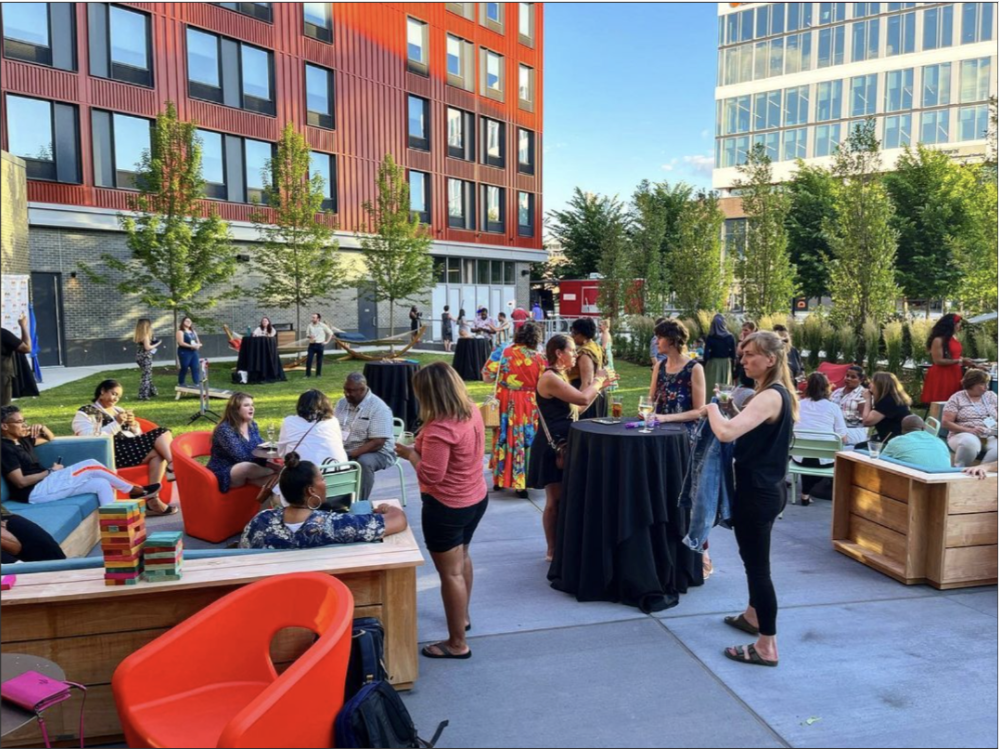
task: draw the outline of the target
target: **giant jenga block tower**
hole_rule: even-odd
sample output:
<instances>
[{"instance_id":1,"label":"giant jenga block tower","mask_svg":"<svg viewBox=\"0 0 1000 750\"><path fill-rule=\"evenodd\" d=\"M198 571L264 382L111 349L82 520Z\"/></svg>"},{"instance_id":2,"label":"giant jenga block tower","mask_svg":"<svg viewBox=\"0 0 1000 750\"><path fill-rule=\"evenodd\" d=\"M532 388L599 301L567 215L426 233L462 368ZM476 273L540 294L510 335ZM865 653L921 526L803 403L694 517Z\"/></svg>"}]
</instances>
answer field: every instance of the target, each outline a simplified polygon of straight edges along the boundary
<instances>
[{"instance_id":1,"label":"giant jenga block tower","mask_svg":"<svg viewBox=\"0 0 1000 750\"><path fill-rule=\"evenodd\" d=\"M172 581L181 580L183 559L183 537L182 532L156 532L149 535L145 543L143 551L145 578L149 582Z\"/></svg>"},{"instance_id":2,"label":"giant jenga block tower","mask_svg":"<svg viewBox=\"0 0 1000 750\"><path fill-rule=\"evenodd\" d=\"M146 537L144 503L132 501L117 501L101 507L99 511L99 518L102 550L104 558L106 585L134 585L140 581L143 570L142 550Z\"/></svg>"}]
</instances>

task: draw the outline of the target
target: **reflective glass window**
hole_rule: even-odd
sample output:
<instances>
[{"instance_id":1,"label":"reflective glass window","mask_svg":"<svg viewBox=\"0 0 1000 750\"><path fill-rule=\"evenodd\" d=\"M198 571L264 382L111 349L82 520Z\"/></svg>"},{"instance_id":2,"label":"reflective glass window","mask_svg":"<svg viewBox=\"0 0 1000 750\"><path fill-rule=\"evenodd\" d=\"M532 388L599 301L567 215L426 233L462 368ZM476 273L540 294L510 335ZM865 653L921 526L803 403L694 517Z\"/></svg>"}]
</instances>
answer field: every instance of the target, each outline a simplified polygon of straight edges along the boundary
<instances>
[{"instance_id":1,"label":"reflective glass window","mask_svg":"<svg viewBox=\"0 0 1000 750\"><path fill-rule=\"evenodd\" d=\"M951 85L951 62L938 65L927 66L923 68L922 80L923 84L922 106L926 108L931 107L947 105L951 103L950 89Z\"/></svg>"},{"instance_id":2,"label":"reflective glass window","mask_svg":"<svg viewBox=\"0 0 1000 750\"><path fill-rule=\"evenodd\" d=\"M886 73L885 112L896 112L911 109L913 104L914 72L912 68L900 71L890 71Z\"/></svg>"},{"instance_id":3,"label":"reflective glass window","mask_svg":"<svg viewBox=\"0 0 1000 750\"><path fill-rule=\"evenodd\" d=\"M824 124L816 127L815 132L814 156L821 157L832 156L840 143L841 124L837 123L834 124Z\"/></svg>"},{"instance_id":4,"label":"reflective glass window","mask_svg":"<svg viewBox=\"0 0 1000 750\"><path fill-rule=\"evenodd\" d=\"M943 144L949 142L949 136L950 114L949 110L938 110L934 111L921 113L921 121L920 142L927 144Z\"/></svg>"},{"instance_id":5,"label":"reflective glass window","mask_svg":"<svg viewBox=\"0 0 1000 750\"><path fill-rule=\"evenodd\" d=\"M148 69L149 65L148 54L148 32L147 17L143 14L132 11L116 6L110 6L109 11L111 55L112 61L141 69Z\"/></svg>"},{"instance_id":6,"label":"reflective glass window","mask_svg":"<svg viewBox=\"0 0 1000 750\"><path fill-rule=\"evenodd\" d=\"M964 107L959 110L959 137L961 141L981 140L986 138L989 125L989 111L986 104L973 107Z\"/></svg>"},{"instance_id":7,"label":"reflective glass window","mask_svg":"<svg viewBox=\"0 0 1000 750\"><path fill-rule=\"evenodd\" d=\"M6 99L7 108L5 113L8 135L8 150L13 155L32 160L54 162L54 148L51 105L48 101L8 95Z\"/></svg>"},{"instance_id":8,"label":"reflective glass window","mask_svg":"<svg viewBox=\"0 0 1000 750\"><path fill-rule=\"evenodd\" d=\"M136 172L142 160L143 152L150 149L150 120L115 113L113 117L115 166L117 172Z\"/></svg>"},{"instance_id":9,"label":"reflective glass window","mask_svg":"<svg viewBox=\"0 0 1000 750\"><path fill-rule=\"evenodd\" d=\"M242 43L241 48L243 93L248 96L267 101L271 101L270 56L268 52Z\"/></svg>"},{"instance_id":10,"label":"reflective glass window","mask_svg":"<svg viewBox=\"0 0 1000 750\"><path fill-rule=\"evenodd\" d=\"M990 58L982 58L975 60L966 60L961 63L960 76L960 103L985 101L989 98L990 90L991 62Z\"/></svg>"},{"instance_id":11,"label":"reflective glass window","mask_svg":"<svg viewBox=\"0 0 1000 750\"><path fill-rule=\"evenodd\" d=\"M224 160L223 153L222 137L220 133L202 130L198 130L197 135L201 142L201 152L202 174L207 183L225 184Z\"/></svg>"},{"instance_id":12,"label":"reflective glass window","mask_svg":"<svg viewBox=\"0 0 1000 750\"><path fill-rule=\"evenodd\" d=\"M187 47L188 79L192 81L215 87L220 87L219 58L219 46L218 37L190 28L187 31Z\"/></svg>"},{"instance_id":13,"label":"reflective glass window","mask_svg":"<svg viewBox=\"0 0 1000 750\"><path fill-rule=\"evenodd\" d=\"M911 145L912 115L908 113L906 114L889 116L885 118L884 134L883 139L883 147L887 149L900 148Z\"/></svg>"},{"instance_id":14,"label":"reflective glass window","mask_svg":"<svg viewBox=\"0 0 1000 750\"><path fill-rule=\"evenodd\" d=\"M836 120L842 118L843 80L827 82L820 82L817 87L816 121L822 121Z\"/></svg>"},{"instance_id":15,"label":"reflective glass window","mask_svg":"<svg viewBox=\"0 0 1000 750\"><path fill-rule=\"evenodd\" d=\"M954 37L954 7L951 3L940 7L929 8L923 11L923 46L924 50L930 50L952 46Z\"/></svg>"}]
</instances>

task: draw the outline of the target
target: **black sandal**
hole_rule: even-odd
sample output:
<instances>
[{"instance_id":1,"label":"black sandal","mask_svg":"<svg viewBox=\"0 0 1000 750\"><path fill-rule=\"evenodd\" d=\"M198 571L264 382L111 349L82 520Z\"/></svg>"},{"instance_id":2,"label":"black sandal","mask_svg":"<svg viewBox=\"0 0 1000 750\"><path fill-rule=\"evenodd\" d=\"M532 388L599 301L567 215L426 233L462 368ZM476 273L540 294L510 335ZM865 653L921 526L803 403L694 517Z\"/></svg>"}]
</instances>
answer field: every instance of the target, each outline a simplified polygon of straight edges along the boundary
<instances>
[{"instance_id":1,"label":"black sandal","mask_svg":"<svg viewBox=\"0 0 1000 750\"><path fill-rule=\"evenodd\" d=\"M768 667L778 667L778 660L767 660L760 656L754 644L746 646L736 646L730 647L724 650L724 655L729 659L741 663L752 665Z\"/></svg>"},{"instance_id":2,"label":"black sandal","mask_svg":"<svg viewBox=\"0 0 1000 750\"><path fill-rule=\"evenodd\" d=\"M739 616L728 616L724 618L724 623L745 633L755 636L759 635L759 629L751 624L745 617L742 612Z\"/></svg>"},{"instance_id":3,"label":"black sandal","mask_svg":"<svg viewBox=\"0 0 1000 750\"><path fill-rule=\"evenodd\" d=\"M472 655L471 649L467 652L463 654L457 654L451 651L444 642L441 642L424 647L421 652L424 657L432 659L441 659L464 660L470 659ZM435 648L439 651L437 652L431 651Z\"/></svg>"}]
</instances>

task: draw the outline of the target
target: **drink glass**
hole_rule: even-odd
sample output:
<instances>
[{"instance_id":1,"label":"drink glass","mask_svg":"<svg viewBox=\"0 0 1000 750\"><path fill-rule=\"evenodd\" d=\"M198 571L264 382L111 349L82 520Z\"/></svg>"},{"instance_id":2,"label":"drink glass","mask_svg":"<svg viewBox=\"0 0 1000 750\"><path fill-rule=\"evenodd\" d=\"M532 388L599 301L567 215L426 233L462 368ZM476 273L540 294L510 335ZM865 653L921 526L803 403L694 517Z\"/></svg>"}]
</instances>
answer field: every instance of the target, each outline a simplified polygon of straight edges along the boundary
<instances>
[{"instance_id":1,"label":"drink glass","mask_svg":"<svg viewBox=\"0 0 1000 750\"><path fill-rule=\"evenodd\" d=\"M268 451L269 455L275 455L277 451L276 450L275 441L274 443L275 429L273 423L267 425L267 429L266 430L268 438Z\"/></svg>"},{"instance_id":2,"label":"drink glass","mask_svg":"<svg viewBox=\"0 0 1000 750\"><path fill-rule=\"evenodd\" d=\"M414 445L415 441L415 436L413 432L405 431L401 434L399 441L403 446L410 446Z\"/></svg>"},{"instance_id":3,"label":"drink glass","mask_svg":"<svg viewBox=\"0 0 1000 750\"><path fill-rule=\"evenodd\" d=\"M868 444L870 457L874 459L878 459L880 455L881 451L883 447L883 443L879 441L875 440L871 440Z\"/></svg>"},{"instance_id":4,"label":"drink glass","mask_svg":"<svg viewBox=\"0 0 1000 750\"><path fill-rule=\"evenodd\" d=\"M718 400L721 405L727 405L731 400L734 389L734 385L723 385L718 387Z\"/></svg>"},{"instance_id":5,"label":"drink glass","mask_svg":"<svg viewBox=\"0 0 1000 750\"><path fill-rule=\"evenodd\" d=\"M623 397L616 395L611 397L612 417L616 423L621 421L623 414Z\"/></svg>"},{"instance_id":6,"label":"drink glass","mask_svg":"<svg viewBox=\"0 0 1000 750\"><path fill-rule=\"evenodd\" d=\"M652 399L645 397L640 397L638 411L644 422L643 426L639 431L647 434L652 432L650 425L650 419L654 410L654 405Z\"/></svg>"},{"instance_id":7,"label":"drink glass","mask_svg":"<svg viewBox=\"0 0 1000 750\"><path fill-rule=\"evenodd\" d=\"M91 415L90 419L92 425L93 435L100 435L103 422L102 418L97 415Z\"/></svg>"}]
</instances>

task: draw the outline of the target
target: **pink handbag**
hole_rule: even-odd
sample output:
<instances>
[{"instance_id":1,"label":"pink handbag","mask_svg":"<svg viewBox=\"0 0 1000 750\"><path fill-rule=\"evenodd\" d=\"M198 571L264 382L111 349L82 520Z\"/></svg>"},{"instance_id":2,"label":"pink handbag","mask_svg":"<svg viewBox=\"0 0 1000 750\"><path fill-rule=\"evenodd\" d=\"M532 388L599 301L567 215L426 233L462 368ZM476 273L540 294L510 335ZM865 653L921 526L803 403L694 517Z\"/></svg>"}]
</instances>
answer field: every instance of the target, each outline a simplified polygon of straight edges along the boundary
<instances>
[{"instance_id":1,"label":"pink handbag","mask_svg":"<svg viewBox=\"0 0 1000 750\"><path fill-rule=\"evenodd\" d=\"M86 696L86 689L83 685L54 679L35 671L29 671L17 677L0 684L0 697L25 710L36 714L46 747L51 748L42 712L47 709L71 698L71 688L78 688ZM81 704L80 731L80 746L84 748L84 719L83 708Z\"/></svg>"}]
</instances>

